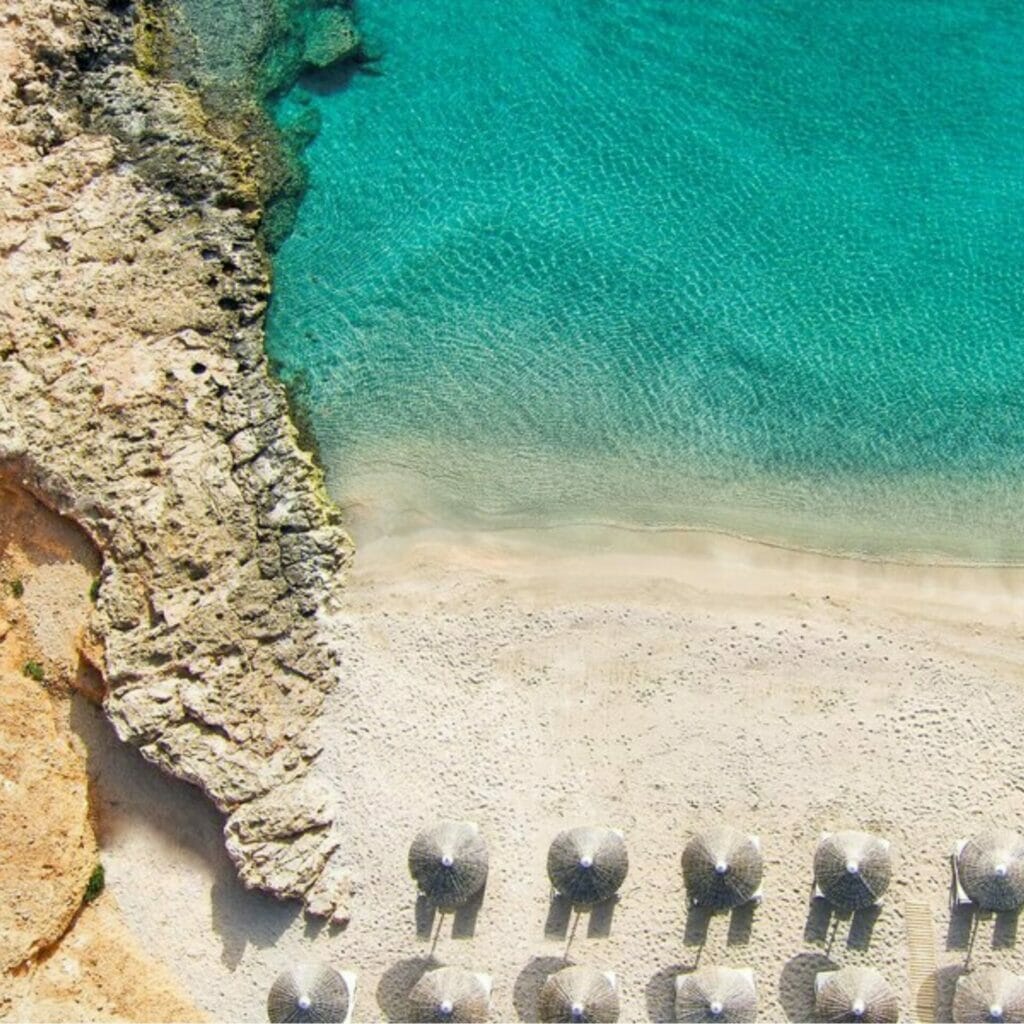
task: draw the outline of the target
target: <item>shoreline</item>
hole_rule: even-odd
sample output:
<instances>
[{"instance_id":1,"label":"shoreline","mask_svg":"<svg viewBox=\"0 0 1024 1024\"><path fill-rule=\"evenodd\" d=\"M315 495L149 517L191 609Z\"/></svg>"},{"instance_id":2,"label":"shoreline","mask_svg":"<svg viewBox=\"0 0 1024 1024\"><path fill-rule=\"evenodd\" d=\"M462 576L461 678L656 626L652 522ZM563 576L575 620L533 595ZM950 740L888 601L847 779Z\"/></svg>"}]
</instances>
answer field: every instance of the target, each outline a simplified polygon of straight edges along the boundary
<instances>
[{"instance_id":1,"label":"shoreline","mask_svg":"<svg viewBox=\"0 0 1024 1024\"><path fill-rule=\"evenodd\" d=\"M935 481L909 478L897 504L894 490L847 480L821 486L829 496L813 509L801 503L798 493L809 484L763 477L752 492L735 490L729 503L722 504L696 480L688 501L669 507L680 486L678 480L667 487L664 507L629 501L625 476L610 495L595 482L592 494L582 506L570 505L548 485L559 469L558 459L537 469L537 482L543 486L531 503L511 493L495 452L462 445L445 452L432 451L430 463L436 471L431 477L421 468L382 464L367 470L365 455L357 459L326 447L323 458L329 495L343 512L350 533L364 539L434 527L486 532L524 531L599 531L620 535L628 548L634 536L671 538L689 533L716 534L783 549L874 562L971 568L1024 568L1024 551L1017 536L999 526L994 516L986 517L990 502L997 500L992 480L978 479L975 484L974 521L985 523L985 530L968 531L928 510L927 498ZM477 470L489 465L497 487L488 494ZM570 479L578 479L582 466L568 458L563 468ZM478 468L461 478L445 466L465 463ZM707 496L710 503L698 507L693 495ZM1000 491L998 502L1005 507L1009 492ZM880 503L874 516L870 510L875 499Z\"/></svg>"},{"instance_id":2,"label":"shoreline","mask_svg":"<svg viewBox=\"0 0 1024 1024\"><path fill-rule=\"evenodd\" d=\"M1024 620L1024 567L900 563L801 550L711 531L685 530L651 535L614 529L553 527L494 531L431 528L411 531L401 535L358 540L360 555L350 572L349 597L353 600L364 588L410 581L407 590L429 590L429 584L416 584L442 574L493 579L503 592L548 601L637 598L657 604L703 601L708 607L765 607L797 616L809 606L824 605L863 618L884 622L896 617L905 624L942 625L957 632L957 644L970 646L971 633L983 634L989 643L997 635L1005 645L1005 658L1015 664L1020 622Z\"/></svg>"},{"instance_id":3,"label":"shoreline","mask_svg":"<svg viewBox=\"0 0 1024 1024\"><path fill-rule=\"evenodd\" d=\"M407 521L398 525L392 520L386 524L376 521L373 515L346 516L346 528L359 545L374 544L386 539L408 539L416 536L443 535L533 537L539 542L544 538L560 535L577 539L577 543L590 536L602 548L620 547L623 551L661 548L669 550L704 546L699 538L711 538L826 560L919 570L962 570L966 572L1019 572L1024 580L1024 562L1009 560L982 561L947 557L938 554L910 553L877 554L833 549L783 540L770 536L702 525L647 526L643 524L596 520L500 523L486 521L483 515L474 523L445 523L440 517L433 519L416 513L416 524ZM348 512L357 505L335 502Z\"/></svg>"}]
</instances>

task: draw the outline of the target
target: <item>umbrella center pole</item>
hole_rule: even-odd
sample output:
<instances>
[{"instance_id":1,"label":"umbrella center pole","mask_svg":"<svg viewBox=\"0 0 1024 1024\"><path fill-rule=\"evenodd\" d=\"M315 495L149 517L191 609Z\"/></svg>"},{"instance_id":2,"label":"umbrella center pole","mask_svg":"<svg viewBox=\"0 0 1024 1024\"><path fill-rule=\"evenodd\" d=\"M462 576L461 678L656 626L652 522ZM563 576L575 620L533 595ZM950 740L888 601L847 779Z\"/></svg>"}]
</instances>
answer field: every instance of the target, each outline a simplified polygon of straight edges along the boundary
<instances>
[{"instance_id":1,"label":"umbrella center pole","mask_svg":"<svg viewBox=\"0 0 1024 1024\"><path fill-rule=\"evenodd\" d=\"M569 957L569 951L576 933L577 928L582 912L580 909L576 908L573 922L566 945L563 957L563 961L567 962Z\"/></svg>"},{"instance_id":2,"label":"umbrella center pole","mask_svg":"<svg viewBox=\"0 0 1024 1024\"><path fill-rule=\"evenodd\" d=\"M445 915L445 911L441 910L438 914L438 920L431 945L430 954L432 958L436 949L444 920Z\"/></svg>"}]
</instances>

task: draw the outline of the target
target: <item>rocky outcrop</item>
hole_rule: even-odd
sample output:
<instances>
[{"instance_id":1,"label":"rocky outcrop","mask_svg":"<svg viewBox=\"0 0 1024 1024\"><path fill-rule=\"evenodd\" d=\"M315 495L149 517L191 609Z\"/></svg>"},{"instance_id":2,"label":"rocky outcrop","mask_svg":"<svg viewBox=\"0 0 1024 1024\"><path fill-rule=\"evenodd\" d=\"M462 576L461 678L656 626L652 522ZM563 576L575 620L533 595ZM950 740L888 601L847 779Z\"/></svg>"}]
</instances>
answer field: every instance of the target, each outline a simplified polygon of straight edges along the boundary
<instances>
[{"instance_id":1,"label":"rocky outcrop","mask_svg":"<svg viewBox=\"0 0 1024 1024\"><path fill-rule=\"evenodd\" d=\"M320 472L297 443L282 390L267 374L262 324L269 294L268 266L257 236L261 210L250 172L259 161L258 142L241 136L215 142L198 101L183 86L147 78L134 67L132 4L86 0L17 0L0 14L0 247L4 270L0 294L0 466L89 533L104 558L92 628L102 642L106 710L119 735L168 772L201 787L227 816L228 847L246 882L287 897L303 897L317 881L334 846L333 801L312 791L302 778L317 753L307 730L340 669L317 616L339 593L352 546L322 494ZM315 906L330 914L320 884Z\"/></svg>"}]
</instances>

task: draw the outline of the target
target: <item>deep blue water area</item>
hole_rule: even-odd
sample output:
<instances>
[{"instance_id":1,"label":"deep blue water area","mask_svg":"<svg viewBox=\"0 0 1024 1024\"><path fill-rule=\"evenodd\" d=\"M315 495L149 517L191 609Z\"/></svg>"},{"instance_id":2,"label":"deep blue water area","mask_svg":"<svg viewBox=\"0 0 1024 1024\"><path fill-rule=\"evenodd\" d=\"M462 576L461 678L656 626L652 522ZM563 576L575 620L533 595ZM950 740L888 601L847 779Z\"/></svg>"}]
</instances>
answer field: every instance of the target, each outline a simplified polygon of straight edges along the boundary
<instances>
[{"instance_id":1,"label":"deep blue water area","mask_svg":"<svg viewBox=\"0 0 1024 1024\"><path fill-rule=\"evenodd\" d=\"M642 528L711 527L829 550L991 561L1024 558L1024 4L962 0L359 0L358 13L369 47L382 55L373 73L308 77L276 103L283 124L315 111L321 130L306 153L310 183L293 233L276 256L268 350L313 427L334 496L344 505L387 521L491 526L602 522Z\"/></svg>"}]
</instances>

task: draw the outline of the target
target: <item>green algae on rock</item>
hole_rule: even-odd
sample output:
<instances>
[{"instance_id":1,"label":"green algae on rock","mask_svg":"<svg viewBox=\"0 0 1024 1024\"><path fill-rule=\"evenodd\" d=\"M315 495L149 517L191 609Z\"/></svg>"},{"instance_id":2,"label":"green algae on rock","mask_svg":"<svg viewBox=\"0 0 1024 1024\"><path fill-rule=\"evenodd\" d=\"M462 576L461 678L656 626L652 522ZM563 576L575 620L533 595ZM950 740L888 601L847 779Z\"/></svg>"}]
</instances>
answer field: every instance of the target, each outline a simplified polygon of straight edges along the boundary
<instances>
[{"instance_id":1,"label":"green algae on rock","mask_svg":"<svg viewBox=\"0 0 1024 1024\"><path fill-rule=\"evenodd\" d=\"M164 50L169 74L202 90L217 86L265 98L291 85L302 71L309 67L323 68L355 54L361 45L349 4L343 0L237 0L227 5L209 0L173 0L160 5L165 31Z\"/></svg>"},{"instance_id":2,"label":"green algae on rock","mask_svg":"<svg viewBox=\"0 0 1024 1024\"><path fill-rule=\"evenodd\" d=\"M141 63L164 77L187 84L200 98L217 132L228 139L242 137L254 153L253 181L258 183L264 215L263 240L274 251L289 234L308 179L301 153L319 130L319 117L311 110L277 124L266 106L274 97L290 88L305 70L323 70L362 56L361 41L349 4L343 0L242 0L226 5L206 0L144 0L136 36Z\"/></svg>"}]
</instances>

